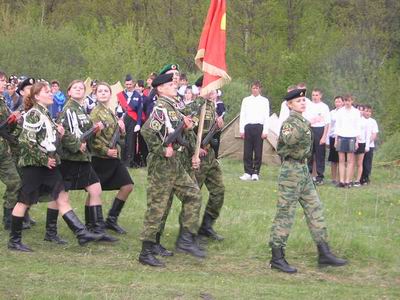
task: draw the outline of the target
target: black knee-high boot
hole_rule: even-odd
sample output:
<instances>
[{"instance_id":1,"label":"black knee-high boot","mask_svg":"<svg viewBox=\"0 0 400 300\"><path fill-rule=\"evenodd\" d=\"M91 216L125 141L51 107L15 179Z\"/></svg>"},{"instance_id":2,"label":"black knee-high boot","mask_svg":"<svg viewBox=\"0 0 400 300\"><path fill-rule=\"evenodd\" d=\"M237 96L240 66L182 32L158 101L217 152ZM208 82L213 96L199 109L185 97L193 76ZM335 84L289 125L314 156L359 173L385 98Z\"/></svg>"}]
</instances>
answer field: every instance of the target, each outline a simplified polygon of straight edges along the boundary
<instances>
[{"instance_id":1,"label":"black knee-high boot","mask_svg":"<svg viewBox=\"0 0 400 300\"><path fill-rule=\"evenodd\" d=\"M123 201L117 198L115 198L113 202L112 206L108 213L108 216L105 223L106 224L106 228L114 231L120 234L127 234L126 230L119 226L117 222L121 211L125 203L125 201Z\"/></svg>"},{"instance_id":2,"label":"black knee-high boot","mask_svg":"<svg viewBox=\"0 0 400 300\"><path fill-rule=\"evenodd\" d=\"M64 220L67 224L68 226L75 235L77 237L79 245L83 245L89 242L93 241L97 241L101 239L102 238L102 234L98 234L90 232L86 228L82 223L72 209L62 216Z\"/></svg>"},{"instance_id":3,"label":"black knee-high boot","mask_svg":"<svg viewBox=\"0 0 400 300\"><path fill-rule=\"evenodd\" d=\"M57 227L57 223L59 211L57 210L48 208L47 210L46 227L46 231L44 239L45 241L54 242L58 244L67 244L67 241L66 241L62 239L58 236Z\"/></svg>"},{"instance_id":4,"label":"black knee-high boot","mask_svg":"<svg viewBox=\"0 0 400 300\"><path fill-rule=\"evenodd\" d=\"M95 233L102 234L102 239L101 237L100 241L110 242L114 242L118 241L118 239L112 236L107 234L105 230L105 224L103 216L102 207L101 205L97 205L95 206L89 206L89 212L91 223L91 231Z\"/></svg>"},{"instance_id":5,"label":"black knee-high boot","mask_svg":"<svg viewBox=\"0 0 400 300\"><path fill-rule=\"evenodd\" d=\"M11 227L10 238L8 244L8 249L17 251L26 252L32 252L32 249L22 243L22 229L23 225L24 217L20 217L14 216L12 214L11 221Z\"/></svg>"}]
</instances>

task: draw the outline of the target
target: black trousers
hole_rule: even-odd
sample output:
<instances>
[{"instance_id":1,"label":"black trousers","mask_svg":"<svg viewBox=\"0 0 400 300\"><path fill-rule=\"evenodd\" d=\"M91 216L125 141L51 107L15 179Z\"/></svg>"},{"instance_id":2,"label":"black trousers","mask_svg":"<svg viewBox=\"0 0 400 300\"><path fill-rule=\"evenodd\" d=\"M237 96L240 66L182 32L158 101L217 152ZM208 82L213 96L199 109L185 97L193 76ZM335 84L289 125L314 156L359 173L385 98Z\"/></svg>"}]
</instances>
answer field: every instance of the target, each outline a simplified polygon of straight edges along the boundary
<instances>
[{"instance_id":1,"label":"black trousers","mask_svg":"<svg viewBox=\"0 0 400 300\"><path fill-rule=\"evenodd\" d=\"M309 159L308 164L309 169L310 173L312 173L312 169L314 158L316 162L317 179L323 179L324 177L325 165L325 152L326 154L325 144L321 145L319 144L324 131L324 127L311 127L313 134L313 146L311 158Z\"/></svg>"},{"instance_id":2,"label":"black trousers","mask_svg":"<svg viewBox=\"0 0 400 300\"><path fill-rule=\"evenodd\" d=\"M370 148L370 150L369 151L365 153L363 161L363 170L361 178L361 183L369 182L369 177L371 173L372 169L372 165L374 148Z\"/></svg>"},{"instance_id":3,"label":"black trousers","mask_svg":"<svg viewBox=\"0 0 400 300\"><path fill-rule=\"evenodd\" d=\"M136 125L138 123L127 114L124 117L124 121L126 133L125 138L125 142L124 146L122 150L122 160L125 165L130 167L134 165L134 160L136 152L137 146L138 132L134 132L134 128Z\"/></svg>"},{"instance_id":4,"label":"black trousers","mask_svg":"<svg viewBox=\"0 0 400 300\"><path fill-rule=\"evenodd\" d=\"M263 140L261 136L263 129L263 124L247 124L245 127L244 151L243 155L244 167L244 172L251 175L254 174L259 174L262 161L263 144Z\"/></svg>"}]
</instances>

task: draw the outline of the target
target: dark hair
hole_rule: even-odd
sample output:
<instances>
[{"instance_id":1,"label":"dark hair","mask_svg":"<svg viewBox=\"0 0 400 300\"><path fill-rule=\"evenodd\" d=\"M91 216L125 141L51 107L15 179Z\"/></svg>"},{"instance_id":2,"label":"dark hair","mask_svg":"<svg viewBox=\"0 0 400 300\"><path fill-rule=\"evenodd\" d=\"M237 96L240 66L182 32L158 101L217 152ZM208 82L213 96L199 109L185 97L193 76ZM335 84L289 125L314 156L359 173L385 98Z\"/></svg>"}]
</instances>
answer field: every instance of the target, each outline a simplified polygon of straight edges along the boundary
<instances>
[{"instance_id":1,"label":"dark hair","mask_svg":"<svg viewBox=\"0 0 400 300\"><path fill-rule=\"evenodd\" d=\"M255 80L251 83L251 87L255 86L259 88L262 88L262 85L260 81L259 80Z\"/></svg>"},{"instance_id":2,"label":"dark hair","mask_svg":"<svg viewBox=\"0 0 400 300\"><path fill-rule=\"evenodd\" d=\"M59 86L60 86L60 85L59 81L54 79L54 81L53 79L50 83L51 85L56 84Z\"/></svg>"},{"instance_id":3,"label":"dark hair","mask_svg":"<svg viewBox=\"0 0 400 300\"><path fill-rule=\"evenodd\" d=\"M334 101L337 99L341 99L343 102L343 97L340 95L334 97Z\"/></svg>"},{"instance_id":4,"label":"dark hair","mask_svg":"<svg viewBox=\"0 0 400 300\"><path fill-rule=\"evenodd\" d=\"M37 99L36 101L35 96L39 94L44 87L49 87L48 83L46 82L38 82L34 84L33 84L30 89L30 93L25 97L24 102L24 107L25 111L27 111L32 108L35 102L37 102Z\"/></svg>"},{"instance_id":5,"label":"dark hair","mask_svg":"<svg viewBox=\"0 0 400 300\"><path fill-rule=\"evenodd\" d=\"M148 76L148 78L154 79L158 76L157 73L153 72L149 74L151 75Z\"/></svg>"},{"instance_id":6,"label":"dark hair","mask_svg":"<svg viewBox=\"0 0 400 300\"><path fill-rule=\"evenodd\" d=\"M343 96L343 100L346 101L353 101L353 96L350 94L346 94Z\"/></svg>"},{"instance_id":7,"label":"dark hair","mask_svg":"<svg viewBox=\"0 0 400 300\"><path fill-rule=\"evenodd\" d=\"M144 88L145 86L144 81L142 80L138 80L137 83L138 86Z\"/></svg>"},{"instance_id":8,"label":"dark hair","mask_svg":"<svg viewBox=\"0 0 400 300\"><path fill-rule=\"evenodd\" d=\"M187 80L187 77L185 73L181 73L183 74L180 74L180 80Z\"/></svg>"},{"instance_id":9,"label":"dark hair","mask_svg":"<svg viewBox=\"0 0 400 300\"><path fill-rule=\"evenodd\" d=\"M366 104L365 106L364 104L364 109L367 110L372 110L372 106L368 104Z\"/></svg>"}]
</instances>

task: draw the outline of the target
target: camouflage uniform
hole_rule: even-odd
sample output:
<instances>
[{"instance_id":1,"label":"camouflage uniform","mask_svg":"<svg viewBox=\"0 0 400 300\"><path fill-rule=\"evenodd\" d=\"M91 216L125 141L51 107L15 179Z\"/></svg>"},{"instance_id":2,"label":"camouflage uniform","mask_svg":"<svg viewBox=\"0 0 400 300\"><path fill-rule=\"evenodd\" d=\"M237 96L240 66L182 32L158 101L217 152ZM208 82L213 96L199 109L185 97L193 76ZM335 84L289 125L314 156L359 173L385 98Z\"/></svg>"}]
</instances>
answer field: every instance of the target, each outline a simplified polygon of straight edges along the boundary
<instances>
[{"instance_id":1,"label":"camouflage uniform","mask_svg":"<svg viewBox=\"0 0 400 300\"><path fill-rule=\"evenodd\" d=\"M91 111L90 118L94 124L95 123L102 121L108 125L95 137L95 138L91 140L91 151L93 155L102 158L111 158L107 155L107 151L111 148L109 146L114 134L116 130L120 131L119 130L118 120L114 114L110 109L100 102L99 101L95 108ZM118 151L117 159L121 159L121 147L117 142L116 147Z\"/></svg>"},{"instance_id":2,"label":"camouflage uniform","mask_svg":"<svg viewBox=\"0 0 400 300\"><path fill-rule=\"evenodd\" d=\"M270 239L270 246L276 248L285 248L288 237L294 220L297 203L298 201L303 208L307 223L313 239L318 245L318 243L327 241L327 231L324 219L322 206L308 169L306 159L311 155L312 139L312 135L309 122L304 119L301 114L292 111L289 118L283 123L279 137L277 151L283 161L278 181L279 187L279 199L277 205L277 212L272 227Z\"/></svg>"},{"instance_id":3,"label":"camouflage uniform","mask_svg":"<svg viewBox=\"0 0 400 300\"><path fill-rule=\"evenodd\" d=\"M32 108L24 115L24 128L21 133L19 138L20 152L18 164L19 168L30 166L47 167L48 161L49 153L54 152L53 156L56 160L56 164L60 165L60 158L56 151L57 135L58 135L56 125L52 120L49 112L47 108L39 104L34 104ZM46 124L44 121L44 116L46 116L51 126L51 131L55 140L46 141Z\"/></svg>"},{"instance_id":4,"label":"camouflage uniform","mask_svg":"<svg viewBox=\"0 0 400 300\"><path fill-rule=\"evenodd\" d=\"M215 153L209 142L209 144L204 147L208 154L201 158L201 162L200 169L195 171L195 174L200 190L204 183L209 191L209 199L206 207L205 212L211 215L214 220L219 217L220 211L223 205L225 188L223 182L222 171L216 158L215 157ZM216 115L215 104L210 101L206 101L206 111L203 130L203 139L215 123Z\"/></svg>"},{"instance_id":5,"label":"camouflage uniform","mask_svg":"<svg viewBox=\"0 0 400 300\"><path fill-rule=\"evenodd\" d=\"M1 137L0 138L0 180L5 184L6 188L3 198L4 200L4 208L8 209L12 209L15 205L17 201L18 195L19 190L21 186L21 182L20 177L17 171L16 166L8 141ZM0 123L6 120L10 114L10 112L5 102L4 98L0 94ZM15 124L13 128L14 130L18 127Z\"/></svg>"},{"instance_id":6,"label":"camouflage uniform","mask_svg":"<svg viewBox=\"0 0 400 300\"><path fill-rule=\"evenodd\" d=\"M174 100L164 97L159 97L151 115L141 129L142 134L149 148L148 165L147 209L144 221L144 227L141 236L141 241L147 241L156 242L156 236L160 231L162 220L168 208L169 198L172 193L176 194L183 204L181 221L183 228L193 234L197 234L200 208L201 204L201 198L199 188L187 172L180 159L176 156L168 158L164 157L165 149L163 145L163 141L167 135L167 128L171 125L173 129L183 120L182 115L176 108ZM177 151L180 146L173 144L174 150Z\"/></svg>"},{"instance_id":7,"label":"camouflage uniform","mask_svg":"<svg viewBox=\"0 0 400 300\"><path fill-rule=\"evenodd\" d=\"M72 99L69 99L63 109L59 116L57 123L61 123L65 129L64 135L62 139L62 147L63 149L61 157L62 160L78 161L85 162L90 162L90 155L89 151L81 152L80 150L81 142L79 138L81 134L88 130L92 128L92 123L89 117L86 113L84 107L82 106L76 101Z\"/></svg>"}]
</instances>

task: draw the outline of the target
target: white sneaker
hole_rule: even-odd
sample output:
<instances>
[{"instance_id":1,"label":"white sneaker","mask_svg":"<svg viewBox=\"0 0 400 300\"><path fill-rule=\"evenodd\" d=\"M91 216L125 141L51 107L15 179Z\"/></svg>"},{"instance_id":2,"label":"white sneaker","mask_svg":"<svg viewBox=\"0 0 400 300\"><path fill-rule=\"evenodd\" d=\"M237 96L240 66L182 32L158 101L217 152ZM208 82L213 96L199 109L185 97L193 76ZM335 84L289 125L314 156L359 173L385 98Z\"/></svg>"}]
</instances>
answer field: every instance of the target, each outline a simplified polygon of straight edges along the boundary
<instances>
[{"instance_id":1,"label":"white sneaker","mask_svg":"<svg viewBox=\"0 0 400 300\"><path fill-rule=\"evenodd\" d=\"M259 176L256 174L252 174L251 179L251 180L256 181L258 181L259 180Z\"/></svg>"},{"instance_id":2,"label":"white sneaker","mask_svg":"<svg viewBox=\"0 0 400 300\"><path fill-rule=\"evenodd\" d=\"M243 175L239 177L241 180L246 181L252 180L252 176L250 174L246 173L243 174Z\"/></svg>"}]
</instances>

